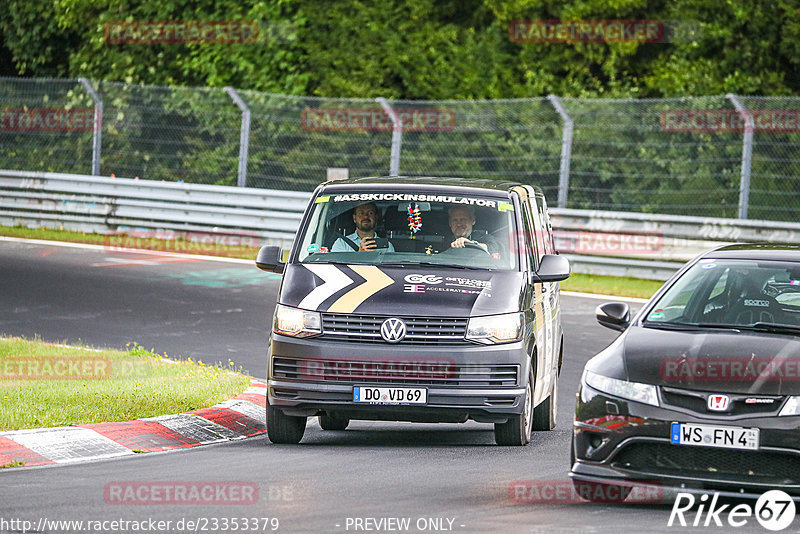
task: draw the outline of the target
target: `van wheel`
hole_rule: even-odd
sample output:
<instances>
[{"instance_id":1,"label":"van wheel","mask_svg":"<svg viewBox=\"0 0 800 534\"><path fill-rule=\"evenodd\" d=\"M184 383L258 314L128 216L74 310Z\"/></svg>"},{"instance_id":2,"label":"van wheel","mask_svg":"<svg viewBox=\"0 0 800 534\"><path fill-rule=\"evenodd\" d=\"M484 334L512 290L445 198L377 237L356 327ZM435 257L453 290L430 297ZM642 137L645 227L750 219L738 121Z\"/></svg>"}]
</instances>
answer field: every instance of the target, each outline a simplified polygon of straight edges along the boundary
<instances>
[{"instance_id":1,"label":"van wheel","mask_svg":"<svg viewBox=\"0 0 800 534\"><path fill-rule=\"evenodd\" d=\"M298 416L290 416L286 415L280 410L271 406L267 399L266 414L266 418L267 434L271 442L275 444L296 444L300 442L304 434L307 418Z\"/></svg>"},{"instance_id":2,"label":"van wheel","mask_svg":"<svg viewBox=\"0 0 800 534\"><path fill-rule=\"evenodd\" d=\"M558 376L554 381L550 395L533 410L533 421L532 425L534 430L539 431L547 431L552 430L556 427L557 411L558 381Z\"/></svg>"},{"instance_id":3,"label":"van wheel","mask_svg":"<svg viewBox=\"0 0 800 534\"><path fill-rule=\"evenodd\" d=\"M503 446L525 446L530 442L532 425L533 409L533 366L531 365L526 388L525 403L523 413L519 415L511 415L506 423L494 423L495 440L497 444Z\"/></svg>"},{"instance_id":4,"label":"van wheel","mask_svg":"<svg viewBox=\"0 0 800 534\"><path fill-rule=\"evenodd\" d=\"M319 415L318 418L319 424L322 429L328 431L345 430L349 424L350 420L347 418L341 418L336 416L330 415Z\"/></svg>"}]
</instances>

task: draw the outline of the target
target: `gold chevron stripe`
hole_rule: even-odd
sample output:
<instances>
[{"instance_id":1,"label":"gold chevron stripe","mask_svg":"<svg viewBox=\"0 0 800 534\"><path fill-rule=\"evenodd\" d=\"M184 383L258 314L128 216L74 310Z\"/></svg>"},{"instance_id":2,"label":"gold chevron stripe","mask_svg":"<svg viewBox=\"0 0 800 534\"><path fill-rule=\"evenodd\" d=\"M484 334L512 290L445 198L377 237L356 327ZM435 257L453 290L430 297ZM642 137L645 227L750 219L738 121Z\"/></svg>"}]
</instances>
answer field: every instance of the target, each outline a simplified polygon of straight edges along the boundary
<instances>
[{"instance_id":1,"label":"gold chevron stripe","mask_svg":"<svg viewBox=\"0 0 800 534\"><path fill-rule=\"evenodd\" d=\"M355 265L347 265L360 276L364 278L365 282L352 289L343 295L332 304L328 310L330 312L347 313L351 313L367 299L376 293L393 283L392 279L375 266Z\"/></svg>"}]
</instances>

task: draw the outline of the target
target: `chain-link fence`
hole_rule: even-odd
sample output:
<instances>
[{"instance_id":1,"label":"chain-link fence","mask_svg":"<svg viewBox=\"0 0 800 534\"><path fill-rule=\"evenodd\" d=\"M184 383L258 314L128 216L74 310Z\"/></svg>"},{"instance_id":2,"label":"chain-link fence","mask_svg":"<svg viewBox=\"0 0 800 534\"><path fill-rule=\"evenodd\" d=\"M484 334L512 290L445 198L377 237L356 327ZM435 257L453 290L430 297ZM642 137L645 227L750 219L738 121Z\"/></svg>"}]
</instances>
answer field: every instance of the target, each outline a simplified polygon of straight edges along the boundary
<instances>
[{"instance_id":1,"label":"chain-link fence","mask_svg":"<svg viewBox=\"0 0 800 534\"><path fill-rule=\"evenodd\" d=\"M488 101L384 101L299 97L226 89L154 87L104 82L0 78L0 168L138 177L146 179L308 191L325 179L328 167L348 168L350 176L384 175L397 168L400 175L456 176L517 181L541 186L552 205L577 208L796 221L800 215L800 98L738 97L734 95L672 99L609 99L544 98Z\"/></svg>"}]
</instances>

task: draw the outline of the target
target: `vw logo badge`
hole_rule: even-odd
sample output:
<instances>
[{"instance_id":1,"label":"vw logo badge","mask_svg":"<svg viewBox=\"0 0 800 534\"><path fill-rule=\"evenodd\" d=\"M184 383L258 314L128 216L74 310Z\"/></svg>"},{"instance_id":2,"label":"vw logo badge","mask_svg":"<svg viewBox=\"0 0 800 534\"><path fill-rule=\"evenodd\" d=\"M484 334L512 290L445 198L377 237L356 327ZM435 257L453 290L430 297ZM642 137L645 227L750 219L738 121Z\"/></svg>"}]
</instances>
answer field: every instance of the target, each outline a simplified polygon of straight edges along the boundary
<instances>
[{"instance_id":1,"label":"vw logo badge","mask_svg":"<svg viewBox=\"0 0 800 534\"><path fill-rule=\"evenodd\" d=\"M384 321L381 326L380 331L382 338L389 343L396 343L402 341L406 335L406 324L400 318L391 318Z\"/></svg>"}]
</instances>

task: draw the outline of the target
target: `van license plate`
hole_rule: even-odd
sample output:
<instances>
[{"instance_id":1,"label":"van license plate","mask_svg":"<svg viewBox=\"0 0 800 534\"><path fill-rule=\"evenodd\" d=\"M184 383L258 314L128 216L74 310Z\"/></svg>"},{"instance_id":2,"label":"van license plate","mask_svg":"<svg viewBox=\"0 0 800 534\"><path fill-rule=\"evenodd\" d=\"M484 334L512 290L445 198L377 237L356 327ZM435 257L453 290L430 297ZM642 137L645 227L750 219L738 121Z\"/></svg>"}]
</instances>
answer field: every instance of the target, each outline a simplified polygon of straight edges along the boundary
<instances>
[{"instance_id":1,"label":"van license plate","mask_svg":"<svg viewBox=\"0 0 800 534\"><path fill-rule=\"evenodd\" d=\"M376 387L364 386L353 386L353 401L357 403L380 404L427 404L427 389L423 388Z\"/></svg>"},{"instance_id":2,"label":"van license plate","mask_svg":"<svg viewBox=\"0 0 800 534\"><path fill-rule=\"evenodd\" d=\"M721 448L751 450L759 450L759 429L737 427L704 425L673 422L671 426L671 444L703 446Z\"/></svg>"}]
</instances>

